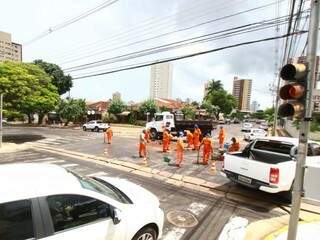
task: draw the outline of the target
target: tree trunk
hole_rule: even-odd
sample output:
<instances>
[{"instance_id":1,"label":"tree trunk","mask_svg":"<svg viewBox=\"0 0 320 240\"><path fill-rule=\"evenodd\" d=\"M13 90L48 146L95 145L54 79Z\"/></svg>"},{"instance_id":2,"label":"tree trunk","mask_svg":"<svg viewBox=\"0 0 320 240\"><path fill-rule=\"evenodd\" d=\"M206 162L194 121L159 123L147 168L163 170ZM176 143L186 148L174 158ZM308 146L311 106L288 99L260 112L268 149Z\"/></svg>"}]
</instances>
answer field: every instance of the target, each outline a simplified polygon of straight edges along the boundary
<instances>
[{"instance_id":1,"label":"tree trunk","mask_svg":"<svg viewBox=\"0 0 320 240\"><path fill-rule=\"evenodd\" d=\"M27 114L28 118L28 124L31 124L32 122L32 114Z\"/></svg>"},{"instance_id":2,"label":"tree trunk","mask_svg":"<svg viewBox=\"0 0 320 240\"><path fill-rule=\"evenodd\" d=\"M38 125L41 125L42 123L42 122L44 115L43 113L38 113Z\"/></svg>"}]
</instances>

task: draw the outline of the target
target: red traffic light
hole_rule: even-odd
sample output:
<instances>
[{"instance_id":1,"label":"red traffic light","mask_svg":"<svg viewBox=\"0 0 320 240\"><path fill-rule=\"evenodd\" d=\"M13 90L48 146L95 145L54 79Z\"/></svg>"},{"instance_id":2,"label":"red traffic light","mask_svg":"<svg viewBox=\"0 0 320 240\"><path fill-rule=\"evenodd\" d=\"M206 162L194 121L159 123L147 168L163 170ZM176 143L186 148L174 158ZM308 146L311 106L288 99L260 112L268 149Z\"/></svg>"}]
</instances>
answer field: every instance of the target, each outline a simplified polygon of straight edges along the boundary
<instances>
[{"instance_id":1,"label":"red traffic light","mask_svg":"<svg viewBox=\"0 0 320 240\"><path fill-rule=\"evenodd\" d=\"M301 84L295 83L291 84L288 84L284 86L280 89L279 96L280 94L281 99L285 100L296 99L294 100L304 97L305 93L305 86Z\"/></svg>"},{"instance_id":2,"label":"red traffic light","mask_svg":"<svg viewBox=\"0 0 320 240\"><path fill-rule=\"evenodd\" d=\"M303 115L304 110L304 106L302 103L298 102L293 102L295 103L285 103L279 106L279 108L278 112L280 117L290 117L301 118Z\"/></svg>"},{"instance_id":3,"label":"red traffic light","mask_svg":"<svg viewBox=\"0 0 320 240\"><path fill-rule=\"evenodd\" d=\"M295 81L303 79L306 76L307 72L307 66L304 64L298 63L300 64L286 64L281 70L280 75L282 79L290 81Z\"/></svg>"}]
</instances>

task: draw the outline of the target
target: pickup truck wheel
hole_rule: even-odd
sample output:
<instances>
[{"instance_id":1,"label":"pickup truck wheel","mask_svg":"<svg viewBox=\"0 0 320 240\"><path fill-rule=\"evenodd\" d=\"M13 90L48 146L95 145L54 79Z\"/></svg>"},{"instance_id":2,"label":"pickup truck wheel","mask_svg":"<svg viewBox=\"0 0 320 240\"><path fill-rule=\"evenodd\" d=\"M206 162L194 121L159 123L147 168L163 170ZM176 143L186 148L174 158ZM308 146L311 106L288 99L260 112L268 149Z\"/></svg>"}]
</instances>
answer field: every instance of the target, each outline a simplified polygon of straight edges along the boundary
<instances>
[{"instance_id":1,"label":"pickup truck wheel","mask_svg":"<svg viewBox=\"0 0 320 240\"><path fill-rule=\"evenodd\" d=\"M154 229L150 227L146 227L144 228L143 228L136 233L132 240L156 240L157 238L157 234L155 230L156 229Z\"/></svg>"},{"instance_id":2,"label":"pickup truck wheel","mask_svg":"<svg viewBox=\"0 0 320 240\"><path fill-rule=\"evenodd\" d=\"M99 132L99 128L96 126L94 129L94 131Z\"/></svg>"},{"instance_id":3,"label":"pickup truck wheel","mask_svg":"<svg viewBox=\"0 0 320 240\"><path fill-rule=\"evenodd\" d=\"M86 131L87 129L84 125L83 127L83 131Z\"/></svg>"}]
</instances>

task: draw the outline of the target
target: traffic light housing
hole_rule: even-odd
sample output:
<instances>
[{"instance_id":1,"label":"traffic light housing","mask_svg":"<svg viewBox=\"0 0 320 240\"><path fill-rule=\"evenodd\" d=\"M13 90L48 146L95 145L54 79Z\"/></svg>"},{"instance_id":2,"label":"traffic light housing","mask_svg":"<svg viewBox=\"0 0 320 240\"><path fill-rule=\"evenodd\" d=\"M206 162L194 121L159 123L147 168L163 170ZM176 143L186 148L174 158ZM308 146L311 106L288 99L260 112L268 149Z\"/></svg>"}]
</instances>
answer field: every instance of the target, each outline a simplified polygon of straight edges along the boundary
<instances>
[{"instance_id":1,"label":"traffic light housing","mask_svg":"<svg viewBox=\"0 0 320 240\"><path fill-rule=\"evenodd\" d=\"M300 119L304 116L305 106L305 99L307 88L306 82L307 74L307 64L297 63L299 64L287 64L282 68L280 72L280 77L288 83L281 87L279 94L280 98L287 101L280 105L278 111L280 117L291 117Z\"/></svg>"}]
</instances>

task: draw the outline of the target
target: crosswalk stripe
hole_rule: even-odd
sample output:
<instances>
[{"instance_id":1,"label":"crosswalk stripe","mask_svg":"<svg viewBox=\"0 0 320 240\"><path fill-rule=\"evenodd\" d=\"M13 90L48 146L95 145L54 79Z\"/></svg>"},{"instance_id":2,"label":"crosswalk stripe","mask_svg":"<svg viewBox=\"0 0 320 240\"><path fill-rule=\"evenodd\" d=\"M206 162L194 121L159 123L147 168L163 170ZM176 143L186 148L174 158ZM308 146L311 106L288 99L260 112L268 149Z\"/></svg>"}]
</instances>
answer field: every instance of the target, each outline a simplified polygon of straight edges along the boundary
<instances>
[{"instance_id":1,"label":"crosswalk stripe","mask_svg":"<svg viewBox=\"0 0 320 240\"><path fill-rule=\"evenodd\" d=\"M51 161L45 161L44 163L52 164L53 163L61 163L66 161L64 160L55 160Z\"/></svg>"},{"instance_id":2,"label":"crosswalk stripe","mask_svg":"<svg viewBox=\"0 0 320 240\"><path fill-rule=\"evenodd\" d=\"M25 162L33 162L48 161L56 159L53 157L45 157L47 158L43 158L28 160L23 161Z\"/></svg>"},{"instance_id":3,"label":"crosswalk stripe","mask_svg":"<svg viewBox=\"0 0 320 240\"><path fill-rule=\"evenodd\" d=\"M99 171L101 172L90 173L92 174L90 174L85 175L89 177L94 176L98 176L109 175L105 172Z\"/></svg>"},{"instance_id":4,"label":"crosswalk stripe","mask_svg":"<svg viewBox=\"0 0 320 240\"><path fill-rule=\"evenodd\" d=\"M66 168L69 167L74 167L79 165L77 164L64 164L62 165L59 166Z\"/></svg>"}]
</instances>

